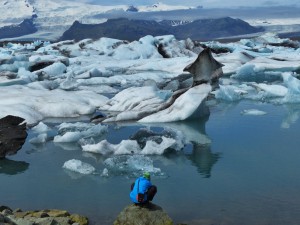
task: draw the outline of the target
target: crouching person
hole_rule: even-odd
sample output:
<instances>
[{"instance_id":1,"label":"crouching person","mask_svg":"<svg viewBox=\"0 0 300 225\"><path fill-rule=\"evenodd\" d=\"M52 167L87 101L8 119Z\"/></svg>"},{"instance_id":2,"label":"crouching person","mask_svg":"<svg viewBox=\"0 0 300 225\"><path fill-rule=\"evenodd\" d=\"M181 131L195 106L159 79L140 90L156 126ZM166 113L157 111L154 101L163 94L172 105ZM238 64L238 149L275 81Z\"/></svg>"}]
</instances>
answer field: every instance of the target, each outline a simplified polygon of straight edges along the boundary
<instances>
[{"instance_id":1,"label":"crouching person","mask_svg":"<svg viewBox=\"0 0 300 225\"><path fill-rule=\"evenodd\" d=\"M157 191L157 187L153 185L152 184L150 180L150 174L147 172L145 172L142 177L139 177L131 186L130 198L135 204L140 205L145 204L150 202L148 201L152 201Z\"/></svg>"}]
</instances>

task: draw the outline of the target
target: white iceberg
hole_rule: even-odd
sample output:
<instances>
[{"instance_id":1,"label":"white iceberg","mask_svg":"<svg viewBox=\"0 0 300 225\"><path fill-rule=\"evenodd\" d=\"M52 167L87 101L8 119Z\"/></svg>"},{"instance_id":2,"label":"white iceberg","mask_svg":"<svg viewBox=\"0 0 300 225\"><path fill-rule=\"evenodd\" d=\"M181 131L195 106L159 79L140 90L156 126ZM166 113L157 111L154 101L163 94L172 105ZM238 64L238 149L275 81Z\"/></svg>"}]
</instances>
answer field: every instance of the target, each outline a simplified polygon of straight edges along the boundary
<instances>
[{"instance_id":1,"label":"white iceberg","mask_svg":"<svg viewBox=\"0 0 300 225\"><path fill-rule=\"evenodd\" d=\"M211 91L212 90L210 85L206 84L201 84L190 89L176 99L174 103L168 108L143 118L144 119L142 119L138 121L142 123L161 122L168 122L185 120L189 118L198 111L201 106L201 105L205 99Z\"/></svg>"},{"instance_id":2,"label":"white iceberg","mask_svg":"<svg viewBox=\"0 0 300 225\"><path fill-rule=\"evenodd\" d=\"M162 175L161 169L156 167L154 167L152 159L146 156L140 155L125 156L127 155L123 156L114 156L105 160L104 163L108 171L108 173L115 175L121 175L125 174L131 176L129 177L134 177L139 176L145 171L157 175Z\"/></svg>"},{"instance_id":3,"label":"white iceberg","mask_svg":"<svg viewBox=\"0 0 300 225\"><path fill-rule=\"evenodd\" d=\"M30 129L35 133L45 133L49 131L50 130L51 130L45 123L41 122L40 122L35 126Z\"/></svg>"},{"instance_id":4,"label":"white iceberg","mask_svg":"<svg viewBox=\"0 0 300 225\"><path fill-rule=\"evenodd\" d=\"M267 114L266 112L261 110L255 109L246 109L248 110L243 110L241 113L241 114L246 115L250 115L259 116Z\"/></svg>"},{"instance_id":5,"label":"white iceberg","mask_svg":"<svg viewBox=\"0 0 300 225\"><path fill-rule=\"evenodd\" d=\"M41 144L46 142L47 141L47 137L48 137L47 133L41 133L43 134L39 134L38 136L31 139L28 141L32 144Z\"/></svg>"},{"instance_id":6,"label":"white iceberg","mask_svg":"<svg viewBox=\"0 0 300 225\"><path fill-rule=\"evenodd\" d=\"M89 164L81 161L80 160L72 159L73 160L69 160L64 163L63 168L68 170L82 174L91 174L95 172L95 168Z\"/></svg>"},{"instance_id":7,"label":"white iceberg","mask_svg":"<svg viewBox=\"0 0 300 225\"><path fill-rule=\"evenodd\" d=\"M96 124L98 125L77 122L79 123L70 124L68 123L64 123L59 126L58 125L59 131L59 135L55 136L53 141L56 142L78 142L80 139L85 138L89 138L103 135L107 132L108 128L106 125Z\"/></svg>"}]
</instances>

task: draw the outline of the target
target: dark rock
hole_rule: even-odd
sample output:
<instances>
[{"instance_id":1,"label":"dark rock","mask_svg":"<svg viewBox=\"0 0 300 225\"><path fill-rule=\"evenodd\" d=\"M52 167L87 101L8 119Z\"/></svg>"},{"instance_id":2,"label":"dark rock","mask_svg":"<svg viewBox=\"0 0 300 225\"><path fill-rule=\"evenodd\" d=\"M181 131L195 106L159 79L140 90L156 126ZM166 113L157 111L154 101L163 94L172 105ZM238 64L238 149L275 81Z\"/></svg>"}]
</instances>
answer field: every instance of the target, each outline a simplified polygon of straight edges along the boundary
<instances>
[{"instance_id":1,"label":"dark rock","mask_svg":"<svg viewBox=\"0 0 300 225\"><path fill-rule=\"evenodd\" d=\"M0 224L3 224L5 222L5 218L1 213L0 215Z\"/></svg>"},{"instance_id":2,"label":"dark rock","mask_svg":"<svg viewBox=\"0 0 300 225\"><path fill-rule=\"evenodd\" d=\"M11 211L13 210L6 206L0 206L0 212L2 212L2 211L7 209Z\"/></svg>"},{"instance_id":3,"label":"dark rock","mask_svg":"<svg viewBox=\"0 0 300 225\"><path fill-rule=\"evenodd\" d=\"M144 206L137 206L133 204L128 206L119 214L117 218L114 222L114 225L142 225L140 224L147 225L173 225L173 222L171 218L165 213L161 207L151 203L148 204Z\"/></svg>"},{"instance_id":4,"label":"dark rock","mask_svg":"<svg viewBox=\"0 0 300 225\"><path fill-rule=\"evenodd\" d=\"M132 5L130 5L126 11L129 12L138 12L138 9Z\"/></svg>"},{"instance_id":5,"label":"dark rock","mask_svg":"<svg viewBox=\"0 0 300 225\"><path fill-rule=\"evenodd\" d=\"M2 211L2 215L6 216L14 214L13 213L11 209L5 209Z\"/></svg>"},{"instance_id":6,"label":"dark rock","mask_svg":"<svg viewBox=\"0 0 300 225\"><path fill-rule=\"evenodd\" d=\"M0 119L0 159L5 157L7 155L17 154L16 153L23 145L27 137L26 124L23 118L10 115Z\"/></svg>"},{"instance_id":7,"label":"dark rock","mask_svg":"<svg viewBox=\"0 0 300 225\"><path fill-rule=\"evenodd\" d=\"M25 19L19 24L18 25L6 26L0 28L0 39L7 38L16 37L34 33L38 30L37 29L35 26L34 21L35 17L33 15L31 19Z\"/></svg>"}]
</instances>

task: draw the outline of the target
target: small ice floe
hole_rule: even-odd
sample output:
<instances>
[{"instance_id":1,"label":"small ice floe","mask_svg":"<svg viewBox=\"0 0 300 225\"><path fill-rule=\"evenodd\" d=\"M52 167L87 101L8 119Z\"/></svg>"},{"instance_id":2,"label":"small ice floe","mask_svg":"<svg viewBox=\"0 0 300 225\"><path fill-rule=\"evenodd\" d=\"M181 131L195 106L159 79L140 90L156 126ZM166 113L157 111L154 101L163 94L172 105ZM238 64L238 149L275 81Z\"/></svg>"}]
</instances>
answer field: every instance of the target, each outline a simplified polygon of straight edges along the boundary
<instances>
[{"instance_id":1,"label":"small ice floe","mask_svg":"<svg viewBox=\"0 0 300 225\"><path fill-rule=\"evenodd\" d=\"M133 140L124 140L119 144L112 144L107 141L108 140L104 140L96 144L90 144L84 145L82 146L82 150L86 152L97 153L104 155L111 154L117 154L115 155L124 154L131 154L141 152L141 150L137 142Z\"/></svg>"},{"instance_id":2,"label":"small ice floe","mask_svg":"<svg viewBox=\"0 0 300 225\"><path fill-rule=\"evenodd\" d=\"M33 144L41 144L46 142L48 137L48 136L47 132L51 130L47 125L42 122L39 122L39 124L35 126L31 129L34 132L32 133L36 133L39 135L29 140L30 143Z\"/></svg>"},{"instance_id":3,"label":"small ice floe","mask_svg":"<svg viewBox=\"0 0 300 225\"><path fill-rule=\"evenodd\" d=\"M54 142L78 142L80 139L85 138L89 138L97 136L101 136L107 132L108 128L106 125L96 124L98 125L79 122L75 123L62 123L62 124L58 126L58 133L60 134L54 137Z\"/></svg>"},{"instance_id":4,"label":"small ice floe","mask_svg":"<svg viewBox=\"0 0 300 225\"><path fill-rule=\"evenodd\" d=\"M95 172L95 168L89 164L81 161L80 160L72 159L73 160L66 161L62 167L68 170L82 174L93 174L91 173Z\"/></svg>"},{"instance_id":5,"label":"small ice floe","mask_svg":"<svg viewBox=\"0 0 300 225\"><path fill-rule=\"evenodd\" d=\"M145 145L143 149L141 149L141 148L136 140L124 140L119 144L113 144L109 143L106 139L96 144L86 145L82 146L83 151L87 152L98 153L103 155L112 154L118 155L125 154L134 154L155 155L162 155L165 151L167 149L176 143L176 140L175 140L171 138L161 137L161 138L160 142L156 142L155 140L148 140Z\"/></svg>"},{"instance_id":6,"label":"small ice floe","mask_svg":"<svg viewBox=\"0 0 300 225\"><path fill-rule=\"evenodd\" d=\"M34 126L31 130L35 133L45 133L49 131L50 129L47 125L42 122L39 122L38 125Z\"/></svg>"},{"instance_id":7,"label":"small ice floe","mask_svg":"<svg viewBox=\"0 0 300 225\"><path fill-rule=\"evenodd\" d=\"M101 174L102 177L108 177L109 176L108 169L106 168L104 168Z\"/></svg>"},{"instance_id":8,"label":"small ice floe","mask_svg":"<svg viewBox=\"0 0 300 225\"><path fill-rule=\"evenodd\" d=\"M104 163L109 173L115 175L120 175L125 174L131 177L138 176L141 172L146 171L156 175L162 175L161 169L159 168L154 167L152 159L146 156L140 155L127 156L125 155L122 155L118 156L114 156L105 160Z\"/></svg>"},{"instance_id":9,"label":"small ice floe","mask_svg":"<svg viewBox=\"0 0 300 225\"><path fill-rule=\"evenodd\" d=\"M41 144L46 142L47 141L47 137L48 137L47 133L41 133L43 134L39 134L38 136L31 139L28 141L32 144Z\"/></svg>"},{"instance_id":10,"label":"small ice floe","mask_svg":"<svg viewBox=\"0 0 300 225\"><path fill-rule=\"evenodd\" d=\"M240 113L243 115L250 115L259 116L267 114L265 111L263 111L255 109L247 109L249 110L244 110Z\"/></svg>"},{"instance_id":11,"label":"small ice floe","mask_svg":"<svg viewBox=\"0 0 300 225\"><path fill-rule=\"evenodd\" d=\"M167 149L171 149L176 151L180 151L184 147L185 143L184 137L182 133L171 128L165 129L161 132L155 132L147 128L142 128L135 133L135 134L131 136L129 140L123 140L118 144L110 144L107 140L103 140L96 144L92 143L82 144L82 151L87 152L98 153L104 155L112 154L117 155L132 154L155 155L160 155L164 154Z\"/></svg>"}]
</instances>

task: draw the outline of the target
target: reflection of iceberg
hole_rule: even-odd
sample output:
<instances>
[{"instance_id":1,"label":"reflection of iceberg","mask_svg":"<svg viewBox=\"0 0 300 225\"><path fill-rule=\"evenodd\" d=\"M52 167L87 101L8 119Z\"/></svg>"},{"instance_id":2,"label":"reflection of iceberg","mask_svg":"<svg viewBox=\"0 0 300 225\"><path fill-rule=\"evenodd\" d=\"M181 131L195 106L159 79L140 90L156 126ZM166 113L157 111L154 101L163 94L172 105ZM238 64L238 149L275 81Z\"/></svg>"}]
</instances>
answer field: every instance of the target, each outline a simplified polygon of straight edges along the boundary
<instances>
[{"instance_id":1,"label":"reflection of iceberg","mask_svg":"<svg viewBox=\"0 0 300 225\"><path fill-rule=\"evenodd\" d=\"M0 161L0 174L4 174L13 175L17 174L22 173L28 169L29 165L29 163L22 161L15 161L7 159L3 159L1 160Z\"/></svg>"},{"instance_id":2,"label":"reflection of iceberg","mask_svg":"<svg viewBox=\"0 0 300 225\"><path fill-rule=\"evenodd\" d=\"M286 105L285 107L287 110L287 114L286 118L284 118L281 124L281 128L290 128L291 125L295 123L299 119L300 115L300 105Z\"/></svg>"},{"instance_id":3,"label":"reflection of iceberg","mask_svg":"<svg viewBox=\"0 0 300 225\"><path fill-rule=\"evenodd\" d=\"M168 130L169 129L177 131L177 133L181 133L186 143L190 143L192 142L200 144L209 144L212 142L211 141L205 132L205 124L209 117L208 116L195 120L190 120L183 122L175 122L160 124L156 123L146 124L149 126L156 127L160 127L163 125L164 129Z\"/></svg>"},{"instance_id":4,"label":"reflection of iceberg","mask_svg":"<svg viewBox=\"0 0 300 225\"><path fill-rule=\"evenodd\" d=\"M194 144L193 146L193 150L192 154L187 157L194 163L198 170L198 172L206 178L209 178L211 175L211 171L214 164L218 161L221 156L220 157L220 153L212 153L209 145L204 145Z\"/></svg>"}]
</instances>

